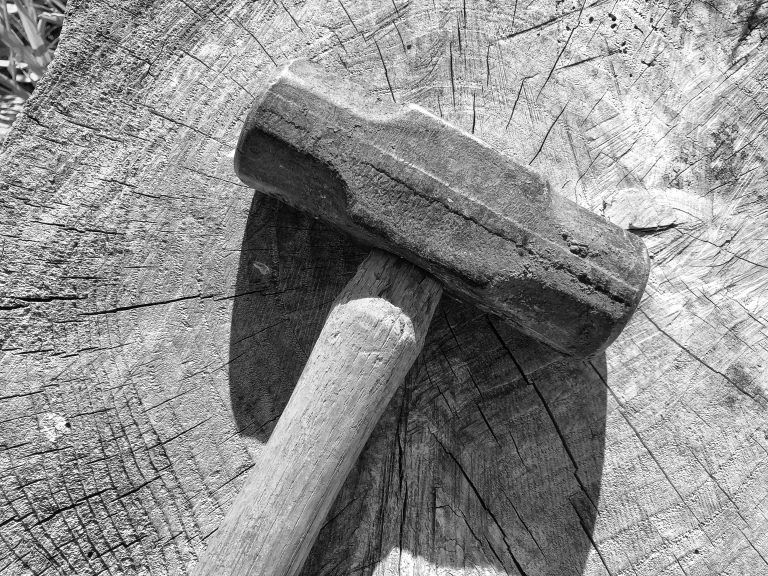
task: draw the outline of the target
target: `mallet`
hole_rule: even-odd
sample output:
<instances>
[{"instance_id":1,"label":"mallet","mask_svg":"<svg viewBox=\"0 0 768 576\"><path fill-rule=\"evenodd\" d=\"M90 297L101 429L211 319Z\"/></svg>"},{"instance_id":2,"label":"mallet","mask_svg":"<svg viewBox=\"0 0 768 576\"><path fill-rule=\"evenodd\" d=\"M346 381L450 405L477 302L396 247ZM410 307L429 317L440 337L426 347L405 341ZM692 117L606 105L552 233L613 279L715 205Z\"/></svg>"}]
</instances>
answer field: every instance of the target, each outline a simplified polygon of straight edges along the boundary
<instances>
[{"instance_id":1,"label":"mallet","mask_svg":"<svg viewBox=\"0 0 768 576\"><path fill-rule=\"evenodd\" d=\"M245 183L333 225L374 248L336 300L286 408L251 472L197 567L197 575L287 576L298 573L340 488L386 406L420 351L434 310L444 288L452 294L502 318L521 331L572 357L585 357L603 351L625 326L641 298L650 268L647 253L641 240L550 190L547 181L471 135L415 105L403 106L377 100L353 83L327 74L322 68L298 60L279 71L258 97L243 129L235 160L238 174Z\"/></svg>"}]
</instances>

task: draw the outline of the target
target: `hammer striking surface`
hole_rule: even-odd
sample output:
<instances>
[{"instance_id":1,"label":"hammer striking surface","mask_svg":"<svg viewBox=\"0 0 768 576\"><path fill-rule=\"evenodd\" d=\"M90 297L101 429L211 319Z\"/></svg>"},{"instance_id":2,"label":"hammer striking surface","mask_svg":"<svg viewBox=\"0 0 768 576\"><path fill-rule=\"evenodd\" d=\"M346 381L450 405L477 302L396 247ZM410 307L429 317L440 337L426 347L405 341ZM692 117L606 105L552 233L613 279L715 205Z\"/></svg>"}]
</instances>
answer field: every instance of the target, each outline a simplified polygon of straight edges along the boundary
<instances>
[{"instance_id":1,"label":"hammer striking surface","mask_svg":"<svg viewBox=\"0 0 768 576\"><path fill-rule=\"evenodd\" d=\"M640 301L650 267L644 244L634 236L551 191L545 179L472 136L415 105L402 106L374 99L353 83L329 75L317 66L299 60L282 69L259 95L243 130L235 159L237 173L245 183L333 225L375 248L337 299L288 404L241 491L212 540L196 571L200 574L292 575L298 573L342 484L385 407L419 353L443 287L452 294L497 315L521 331L570 356L583 357L602 352L622 330Z\"/></svg>"}]
</instances>

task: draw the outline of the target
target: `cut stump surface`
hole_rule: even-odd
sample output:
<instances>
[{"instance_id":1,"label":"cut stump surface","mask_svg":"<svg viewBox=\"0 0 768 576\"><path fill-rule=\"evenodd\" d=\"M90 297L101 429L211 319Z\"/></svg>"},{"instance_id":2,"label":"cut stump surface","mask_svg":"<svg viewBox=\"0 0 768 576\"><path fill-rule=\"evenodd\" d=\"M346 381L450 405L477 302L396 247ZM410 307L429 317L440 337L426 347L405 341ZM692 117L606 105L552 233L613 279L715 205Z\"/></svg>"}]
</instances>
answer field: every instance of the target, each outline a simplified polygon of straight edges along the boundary
<instances>
[{"instance_id":1,"label":"cut stump surface","mask_svg":"<svg viewBox=\"0 0 768 576\"><path fill-rule=\"evenodd\" d=\"M652 256L651 278L639 311L607 354L588 362L564 359L466 304L445 297L436 313L422 356L392 401L328 516L304 571L305 575L688 575L768 575L768 214L766 210L768 95L767 5L759 2L569 2L321 1L82 0L72 3L56 58L5 141L0 168L0 568L3 574L186 574L195 563L273 428L334 299L367 251L333 230L253 192L238 181L231 164L240 129L259 85L276 66L300 56L369 85L384 99L421 104L548 177L556 191L641 233Z\"/></svg>"}]
</instances>

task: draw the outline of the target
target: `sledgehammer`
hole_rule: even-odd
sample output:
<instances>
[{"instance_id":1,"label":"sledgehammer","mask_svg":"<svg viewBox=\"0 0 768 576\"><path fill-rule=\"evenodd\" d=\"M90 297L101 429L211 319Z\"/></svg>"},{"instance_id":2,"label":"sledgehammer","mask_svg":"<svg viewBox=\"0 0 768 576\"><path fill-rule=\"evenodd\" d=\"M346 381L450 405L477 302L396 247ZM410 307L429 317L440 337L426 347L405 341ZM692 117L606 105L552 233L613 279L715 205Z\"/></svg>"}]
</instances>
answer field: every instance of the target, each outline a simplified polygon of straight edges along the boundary
<instances>
[{"instance_id":1,"label":"sledgehammer","mask_svg":"<svg viewBox=\"0 0 768 576\"><path fill-rule=\"evenodd\" d=\"M252 471L215 534L196 569L199 576L285 576L298 574L341 486L381 414L421 350L431 318L443 290L500 317L519 330L570 356L585 357L603 351L625 326L641 298L649 271L649 260L642 241L600 217L555 194L543 178L478 139L417 106L388 103L373 98L356 85L300 60L280 70L257 98L242 133L235 160L238 175L248 185L343 230L374 249L335 302L290 399Z\"/></svg>"}]
</instances>

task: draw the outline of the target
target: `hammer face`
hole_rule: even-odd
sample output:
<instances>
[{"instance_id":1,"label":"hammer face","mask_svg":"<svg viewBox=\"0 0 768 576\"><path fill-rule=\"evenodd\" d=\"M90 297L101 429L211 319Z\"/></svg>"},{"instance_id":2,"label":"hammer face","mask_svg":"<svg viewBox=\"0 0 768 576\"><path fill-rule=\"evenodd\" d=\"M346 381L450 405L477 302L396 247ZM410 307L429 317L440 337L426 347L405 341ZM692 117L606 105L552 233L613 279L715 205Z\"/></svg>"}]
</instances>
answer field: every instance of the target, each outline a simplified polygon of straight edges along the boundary
<instances>
[{"instance_id":1,"label":"hammer face","mask_svg":"<svg viewBox=\"0 0 768 576\"><path fill-rule=\"evenodd\" d=\"M427 270L443 282L448 291L502 317L522 331L568 355L582 357L600 352L617 336L638 305L649 271L649 260L642 241L600 217L551 192L548 183L536 173L520 165L478 139L415 105L401 106L376 100L350 82L332 77L314 65L299 61L282 69L259 96L243 131L236 155L236 169L243 182L342 229L364 243L390 251Z\"/></svg>"}]
</instances>

